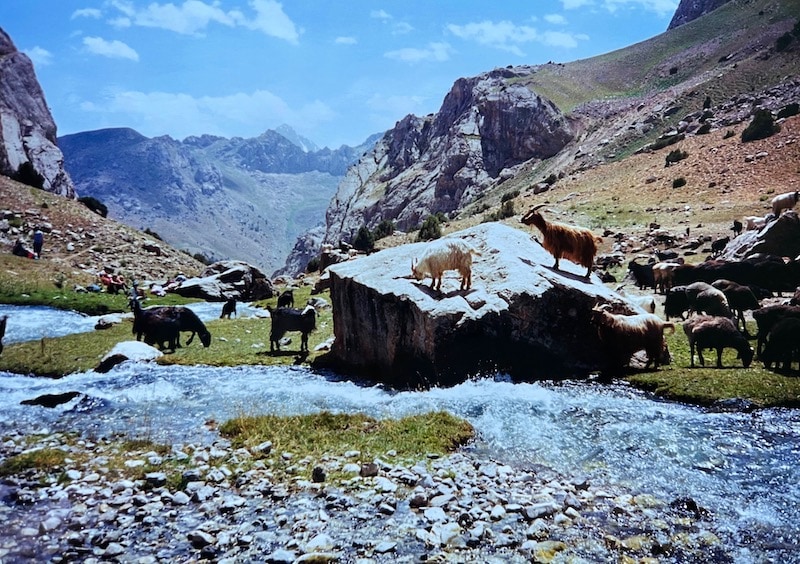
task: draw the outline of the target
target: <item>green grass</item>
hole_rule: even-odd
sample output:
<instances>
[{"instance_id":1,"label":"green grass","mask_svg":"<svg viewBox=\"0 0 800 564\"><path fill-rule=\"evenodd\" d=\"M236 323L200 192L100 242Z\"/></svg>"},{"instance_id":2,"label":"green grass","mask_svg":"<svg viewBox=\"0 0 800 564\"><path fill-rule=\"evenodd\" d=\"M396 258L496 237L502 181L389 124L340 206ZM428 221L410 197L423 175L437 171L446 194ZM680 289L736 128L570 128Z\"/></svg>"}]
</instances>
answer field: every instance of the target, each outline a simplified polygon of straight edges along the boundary
<instances>
[{"instance_id":1,"label":"green grass","mask_svg":"<svg viewBox=\"0 0 800 564\"><path fill-rule=\"evenodd\" d=\"M652 391L658 396L672 400L701 405L712 405L716 400L737 398L746 400L760 407L800 407L800 374L786 375L764 368L761 362L754 360L748 369L743 368L733 349L725 349L722 358L723 369L716 368L716 351L704 351L706 366L702 368L695 358L695 368L690 368L690 354L688 342L679 323L674 334L666 336L672 357L672 363L656 371L642 372L628 376L627 380L634 386ZM757 327L751 321L747 328L754 335ZM750 343L755 348L755 340Z\"/></svg>"}]
</instances>

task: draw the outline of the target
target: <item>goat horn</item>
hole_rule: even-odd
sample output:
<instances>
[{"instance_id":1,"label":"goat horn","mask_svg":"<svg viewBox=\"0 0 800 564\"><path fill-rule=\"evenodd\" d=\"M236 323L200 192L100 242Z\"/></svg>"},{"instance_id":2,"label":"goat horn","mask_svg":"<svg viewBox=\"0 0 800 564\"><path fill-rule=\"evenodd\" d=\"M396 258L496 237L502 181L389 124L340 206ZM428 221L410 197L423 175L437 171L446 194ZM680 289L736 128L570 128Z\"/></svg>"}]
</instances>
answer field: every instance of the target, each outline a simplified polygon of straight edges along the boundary
<instances>
[{"instance_id":1,"label":"goat horn","mask_svg":"<svg viewBox=\"0 0 800 564\"><path fill-rule=\"evenodd\" d=\"M539 204L535 206L529 211L535 211L547 205L545 204Z\"/></svg>"}]
</instances>

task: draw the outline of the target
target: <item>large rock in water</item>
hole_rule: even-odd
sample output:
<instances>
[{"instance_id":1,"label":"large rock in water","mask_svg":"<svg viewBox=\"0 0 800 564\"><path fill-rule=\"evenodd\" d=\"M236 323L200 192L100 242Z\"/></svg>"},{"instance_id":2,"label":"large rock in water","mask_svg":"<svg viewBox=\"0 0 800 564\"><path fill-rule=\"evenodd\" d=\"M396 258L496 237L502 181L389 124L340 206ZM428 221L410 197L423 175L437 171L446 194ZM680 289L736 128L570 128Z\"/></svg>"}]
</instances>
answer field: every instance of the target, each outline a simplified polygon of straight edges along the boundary
<instances>
[{"instance_id":1,"label":"large rock in water","mask_svg":"<svg viewBox=\"0 0 800 564\"><path fill-rule=\"evenodd\" d=\"M482 254L474 259L472 290L459 291L460 280L457 271L446 271L440 294L429 289L430 279L420 282L409 278L412 259L422 253L427 243L408 244L330 267L335 340L331 354L335 367L398 387L454 384L479 373L507 372L517 379L560 378L587 374L600 368L604 359L595 328L590 324L590 310L598 301L617 304L622 311L642 312L604 285L594 275L587 281L584 268L562 259L560 272L552 269L553 257L526 231L497 223L487 223L450 235L468 241Z\"/></svg>"}]
</instances>

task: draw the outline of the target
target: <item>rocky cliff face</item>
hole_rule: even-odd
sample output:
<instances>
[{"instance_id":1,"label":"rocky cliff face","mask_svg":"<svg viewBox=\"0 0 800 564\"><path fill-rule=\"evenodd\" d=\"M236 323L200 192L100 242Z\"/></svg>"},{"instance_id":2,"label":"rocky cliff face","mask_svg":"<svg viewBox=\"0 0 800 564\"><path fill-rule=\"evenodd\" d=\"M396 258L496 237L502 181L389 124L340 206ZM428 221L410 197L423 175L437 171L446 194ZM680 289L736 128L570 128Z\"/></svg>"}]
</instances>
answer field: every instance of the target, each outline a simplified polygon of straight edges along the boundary
<instances>
[{"instance_id":1,"label":"rocky cliff face","mask_svg":"<svg viewBox=\"0 0 800 564\"><path fill-rule=\"evenodd\" d=\"M29 58L18 51L8 35L0 28L0 173L53 193L70 198L75 198L75 188L63 165L63 156L56 144L56 126L48 107Z\"/></svg>"},{"instance_id":2,"label":"rocky cliff face","mask_svg":"<svg viewBox=\"0 0 800 564\"><path fill-rule=\"evenodd\" d=\"M729 2L731 0L681 0L681 1L667 29L672 29L689 22L710 12Z\"/></svg>"},{"instance_id":3,"label":"rocky cliff face","mask_svg":"<svg viewBox=\"0 0 800 564\"><path fill-rule=\"evenodd\" d=\"M333 243L351 238L363 224L373 228L383 220L393 220L401 230L416 228L428 214L442 212L446 214L459 209L502 181L504 175L521 163L535 159L546 159L558 153L573 137L572 126L554 104L523 85L516 84L514 79L533 71L527 68L499 69L476 77L458 79L445 99L438 113L424 117L409 115L383 136L374 149L349 170L339 187L326 216L327 229L324 241Z\"/></svg>"},{"instance_id":4,"label":"rocky cliff face","mask_svg":"<svg viewBox=\"0 0 800 564\"><path fill-rule=\"evenodd\" d=\"M67 167L81 194L97 198L108 207L110 216L136 228L152 230L170 244L193 254L199 253L213 260L238 259L256 265L271 273L283 264L297 236L319 223L345 170L367 147L342 147L336 150L306 151L276 131L268 131L255 138L226 138L204 135L178 141L169 137L147 138L133 130L120 128L87 132L65 136L59 140L66 157Z\"/></svg>"}]
</instances>

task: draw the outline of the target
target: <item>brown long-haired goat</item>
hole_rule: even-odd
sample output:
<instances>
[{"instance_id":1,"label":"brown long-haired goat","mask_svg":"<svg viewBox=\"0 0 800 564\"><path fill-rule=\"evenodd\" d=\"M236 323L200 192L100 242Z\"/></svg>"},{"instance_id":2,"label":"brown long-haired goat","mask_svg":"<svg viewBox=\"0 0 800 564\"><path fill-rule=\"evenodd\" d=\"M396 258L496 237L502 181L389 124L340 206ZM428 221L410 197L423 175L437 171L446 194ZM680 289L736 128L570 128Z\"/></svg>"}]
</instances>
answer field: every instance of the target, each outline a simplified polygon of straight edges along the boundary
<instances>
[{"instance_id":1,"label":"brown long-haired goat","mask_svg":"<svg viewBox=\"0 0 800 564\"><path fill-rule=\"evenodd\" d=\"M563 257L569 260L587 268L586 278L590 276L601 238L597 236L588 229L556 222L547 222L538 210L545 205L541 204L531 209L521 218L521 222L526 225L534 225L543 235L542 246L555 257L554 269L559 269L559 260Z\"/></svg>"}]
</instances>

